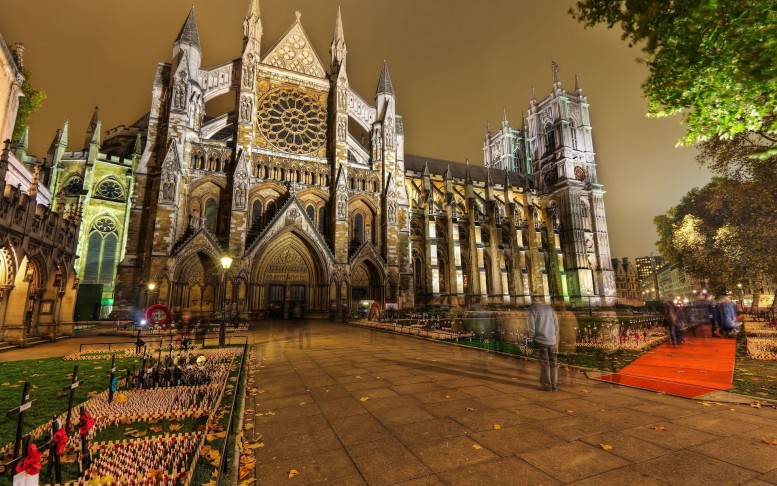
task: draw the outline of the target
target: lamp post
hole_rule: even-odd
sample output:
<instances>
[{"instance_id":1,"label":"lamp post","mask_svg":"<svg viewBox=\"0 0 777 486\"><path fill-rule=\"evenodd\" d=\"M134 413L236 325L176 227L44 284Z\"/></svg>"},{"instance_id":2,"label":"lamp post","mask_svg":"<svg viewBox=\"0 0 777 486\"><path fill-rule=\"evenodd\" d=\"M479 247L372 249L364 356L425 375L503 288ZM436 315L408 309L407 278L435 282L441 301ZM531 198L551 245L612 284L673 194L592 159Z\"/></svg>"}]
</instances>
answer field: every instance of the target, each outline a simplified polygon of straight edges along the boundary
<instances>
[{"instance_id":1,"label":"lamp post","mask_svg":"<svg viewBox=\"0 0 777 486\"><path fill-rule=\"evenodd\" d=\"M744 294L743 287L741 283L738 283L737 286L739 290L740 294L740 305L744 310Z\"/></svg>"},{"instance_id":2,"label":"lamp post","mask_svg":"<svg viewBox=\"0 0 777 486\"><path fill-rule=\"evenodd\" d=\"M153 293L155 289L156 286L154 282L151 282L147 284L148 290L148 305L146 306L150 306L154 304Z\"/></svg>"},{"instance_id":3,"label":"lamp post","mask_svg":"<svg viewBox=\"0 0 777 486\"><path fill-rule=\"evenodd\" d=\"M222 282L221 309L221 323L219 331L219 347L223 347L225 344L225 335L226 331L225 316L226 308L225 304L226 296L226 275L228 270L231 266L233 259L226 255L221 258L221 263L223 270Z\"/></svg>"}]
</instances>

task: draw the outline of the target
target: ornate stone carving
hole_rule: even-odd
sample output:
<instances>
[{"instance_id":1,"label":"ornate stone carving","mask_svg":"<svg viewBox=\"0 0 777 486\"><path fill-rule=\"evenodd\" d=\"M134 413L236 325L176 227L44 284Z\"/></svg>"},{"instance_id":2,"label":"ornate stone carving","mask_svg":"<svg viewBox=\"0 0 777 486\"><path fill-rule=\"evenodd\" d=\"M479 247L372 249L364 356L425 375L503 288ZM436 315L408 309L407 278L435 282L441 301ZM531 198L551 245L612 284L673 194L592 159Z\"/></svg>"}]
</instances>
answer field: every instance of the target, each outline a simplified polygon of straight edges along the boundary
<instances>
[{"instance_id":1,"label":"ornate stone carving","mask_svg":"<svg viewBox=\"0 0 777 486\"><path fill-rule=\"evenodd\" d=\"M173 108L181 110L186 108L188 89L188 74L184 71L179 72L179 78L176 82L173 91ZM185 61L186 56L184 56Z\"/></svg>"},{"instance_id":2,"label":"ornate stone carving","mask_svg":"<svg viewBox=\"0 0 777 486\"><path fill-rule=\"evenodd\" d=\"M264 139L275 148L280 151L298 154L308 154L315 153L326 144L327 124L327 115L326 108L315 95L304 90L288 87L279 87L268 92L257 102L257 129Z\"/></svg>"},{"instance_id":3,"label":"ornate stone carving","mask_svg":"<svg viewBox=\"0 0 777 486\"><path fill-rule=\"evenodd\" d=\"M264 62L269 65L316 77L325 77L325 72L323 67L309 44L307 37L298 22L292 28L287 35L266 57Z\"/></svg>"},{"instance_id":4,"label":"ornate stone carving","mask_svg":"<svg viewBox=\"0 0 777 486\"><path fill-rule=\"evenodd\" d=\"M247 122L251 121L253 108L253 102L250 96L244 96L241 98L240 109L240 121Z\"/></svg>"}]
</instances>

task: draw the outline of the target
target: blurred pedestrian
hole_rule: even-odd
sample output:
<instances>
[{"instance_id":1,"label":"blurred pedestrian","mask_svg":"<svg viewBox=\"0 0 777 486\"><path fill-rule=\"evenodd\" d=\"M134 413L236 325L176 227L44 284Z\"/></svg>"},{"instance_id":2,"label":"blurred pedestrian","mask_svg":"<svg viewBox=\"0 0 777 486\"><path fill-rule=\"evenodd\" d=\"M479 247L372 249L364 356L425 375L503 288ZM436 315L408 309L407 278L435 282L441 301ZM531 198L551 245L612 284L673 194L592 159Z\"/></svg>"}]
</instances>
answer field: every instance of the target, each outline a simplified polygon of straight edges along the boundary
<instances>
[{"instance_id":1,"label":"blurred pedestrian","mask_svg":"<svg viewBox=\"0 0 777 486\"><path fill-rule=\"evenodd\" d=\"M543 390L558 391L558 347L559 325L557 316L552 307L541 302L539 298L534 297L529 309L528 318L528 341L538 351L541 361L540 383Z\"/></svg>"},{"instance_id":2,"label":"blurred pedestrian","mask_svg":"<svg viewBox=\"0 0 777 486\"><path fill-rule=\"evenodd\" d=\"M670 343L674 345L684 344L681 328L681 324L678 315L677 309L672 301L663 301L663 323L669 336Z\"/></svg>"}]
</instances>

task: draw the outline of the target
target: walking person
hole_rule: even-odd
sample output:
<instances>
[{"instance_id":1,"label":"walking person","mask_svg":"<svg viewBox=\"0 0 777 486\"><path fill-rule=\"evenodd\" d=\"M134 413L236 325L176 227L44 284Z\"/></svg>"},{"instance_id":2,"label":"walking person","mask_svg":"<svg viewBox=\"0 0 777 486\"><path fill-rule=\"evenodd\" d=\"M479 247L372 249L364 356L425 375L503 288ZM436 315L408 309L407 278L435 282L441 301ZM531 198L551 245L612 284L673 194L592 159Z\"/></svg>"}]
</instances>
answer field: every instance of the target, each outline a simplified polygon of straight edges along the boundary
<instances>
[{"instance_id":1,"label":"walking person","mask_svg":"<svg viewBox=\"0 0 777 486\"><path fill-rule=\"evenodd\" d=\"M529 308L528 319L528 341L538 351L541 361L540 383L543 390L558 391L558 348L559 326L557 315L552 307L541 302L539 298L534 297Z\"/></svg>"}]
</instances>

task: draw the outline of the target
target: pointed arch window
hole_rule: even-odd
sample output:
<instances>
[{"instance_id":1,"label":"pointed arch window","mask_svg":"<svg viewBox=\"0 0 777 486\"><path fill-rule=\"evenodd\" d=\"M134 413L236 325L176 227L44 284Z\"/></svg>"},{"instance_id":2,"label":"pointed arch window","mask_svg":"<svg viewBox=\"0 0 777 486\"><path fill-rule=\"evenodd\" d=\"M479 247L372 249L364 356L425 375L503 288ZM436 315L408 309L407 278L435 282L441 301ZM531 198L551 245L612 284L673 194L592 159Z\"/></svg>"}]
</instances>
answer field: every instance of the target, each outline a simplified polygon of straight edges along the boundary
<instances>
[{"instance_id":1,"label":"pointed arch window","mask_svg":"<svg viewBox=\"0 0 777 486\"><path fill-rule=\"evenodd\" d=\"M554 133L552 124L549 122L545 124L545 149L546 153L554 152L556 147Z\"/></svg>"},{"instance_id":2,"label":"pointed arch window","mask_svg":"<svg viewBox=\"0 0 777 486\"><path fill-rule=\"evenodd\" d=\"M308 205L306 209L306 212L311 221L311 222L315 222L315 209L313 205Z\"/></svg>"},{"instance_id":3,"label":"pointed arch window","mask_svg":"<svg viewBox=\"0 0 777 486\"><path fill-rule=\"evenodd\" d=\"M570 123L571 140L571 144L573 149L578 149L578 131L577 124L573 118Z\"/></svg>"},{"instance_id":4,"label":"pointed arch window","mask_svg":"<svg viewBox=\"0 0 777 486\"><path fill-rule=\"evenodd\" d=\"M114 279L118 257L119 243L117 228L115 223L111 218L104 217L97 219L93 225L88 238L86 257L83 276L84 283L97 283L112 287Z\"/></svg>"},{"instance_id":5,"label":"pointed arch window","mask_svg":"<svg viewBox=\"0 0 777 486\"><path fill-rule=\"evenodd\" d=\"M354 219L354 224L353 239L359 246L364 240L364 223L363 216L359 213L357 213Z\"/></svg>"},{"instance_id":6,"label":"pointed arch window","mask_svg":"<svg viewBox=\"0 0 777 486\"><path fill-rule=\"evenodd\" d=\"M318 218L318 230L321 235L327 235L327 215L326 208L322 206L319 210Z\"/></svg>"},{"instance_id":7,"label":"pointed arch window","mask_svg":"<svg viewBox=\"0 0 777 486\"><path fill-rule=\"evenodd\" d=\"M275 215L276 211L276 205L274 201L271 201L267 203L265 216L264 215L265 224L269 224Z\"/></svg>"},{"instance_id":8,"label":"pointed arch window","mask_svg":"<svg viewBox=\"0 0 777 486\"><path fill-rule=\"evenodd\" d=\"M251 216L251 226L256 227L261 225L262 211L262 204L260 200L255 200L252 205Z\"/></svg>"},{"instance_id":9,"label":"pointed arch window","mask_svg":"<svg viewBox=\"0 0 777 486\"><path fill-rule=\"evenodd\" d=\"M216 235L217 228L218 216L218 204L215 199L211 198L206 201L205 208L205 226L207 230Z\"/></svg>"}]
</instances>

